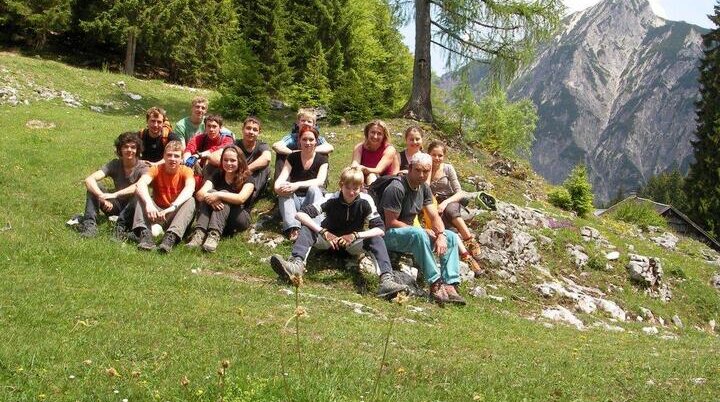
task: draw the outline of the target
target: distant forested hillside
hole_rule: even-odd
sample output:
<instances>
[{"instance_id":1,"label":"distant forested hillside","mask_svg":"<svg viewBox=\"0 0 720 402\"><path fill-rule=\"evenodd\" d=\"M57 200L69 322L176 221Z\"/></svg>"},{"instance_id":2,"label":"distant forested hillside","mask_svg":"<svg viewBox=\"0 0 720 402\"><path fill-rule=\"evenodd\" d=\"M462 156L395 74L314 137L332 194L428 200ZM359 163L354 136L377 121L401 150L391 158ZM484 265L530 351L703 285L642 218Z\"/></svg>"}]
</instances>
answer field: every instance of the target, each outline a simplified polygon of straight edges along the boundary
<instances>
[{"instance_id":1,"label":"distant forested hillside","mask_svg":"<svg viewBox=\"0 0 720 402\"><path fill-rule=\"evenodd\" d=\"M293 106L325 106L333 117L357 120L390 113L398 109L407 98L412 77L412 58L397 29L398 24L384 0L369 0L357 2L346 0L169 0L161 2L145 0L112 1L108 0L0 0L0 43L7 47L19 47L29 52L56 53L65 60L79 65L122 70L130 74L160 78L180 84L218 88L224 94L228 111L262 113L271 99L283 100Z\"/></svg>"}]
</instances>

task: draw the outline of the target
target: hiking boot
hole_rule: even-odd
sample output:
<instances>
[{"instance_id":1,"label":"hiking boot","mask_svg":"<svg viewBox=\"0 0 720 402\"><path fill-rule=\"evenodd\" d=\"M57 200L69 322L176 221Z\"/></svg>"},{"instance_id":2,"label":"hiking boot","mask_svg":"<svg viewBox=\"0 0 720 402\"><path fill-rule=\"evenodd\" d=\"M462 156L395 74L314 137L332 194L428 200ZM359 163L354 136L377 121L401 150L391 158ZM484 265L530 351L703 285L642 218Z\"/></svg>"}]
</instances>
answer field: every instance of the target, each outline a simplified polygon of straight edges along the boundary
<instances>
[{"instance_id":1,"label":"hiking boot","mask_svg":"<svg viewBox=\"0 0 720 402\"><path fill-rule=\"evenodd\" d=\"M203 249L207 252L214 252L217 248L221 235L217 230L211 230L208 234L203 245Z\"/></svg>"},{"instance_id":2,"label":"hiking boot","mask_svg":"<svg viewBox=\"0 0 720 402\"><path fill-rule=\"evenodd\" d=\"M190 242L189 240L187 244L186 242L186 247L192 248L196 248L201 246L205 240L206 234L202 229L198 228L196 228L191 237Z\"/></svg>"},{"instance_id":3,"label":"hiking boot","mask_svg":"<svg viewBox=\"0 0 720 402\"><path fill-rule=\"evenodd\" d=\"M470 255L469 251L467 254L461 257L463 262L465 262L473 272L474 273L474 277L477 278L481 276L484 272L481 267L478 261Z\"/></svg>"},{"instance_id":4,"label":"hiking boot","mask_svg":"<svg viewBox=\"0 0 720 402\"><path fill-rule=\"evenodd\" d=\"M138 249L150 251L156 248L152 234L149 229L142 229L141 234L140 232L139 238Z\"/></svg>"},{"instance_id":5,"label":"hiking boot","mask_svg":"<svg viewBox=\"0 0 720 402\"><path fill-rule=\"evenodd\" d=\"M161 243L158 248L158 251L165 253L167 253L171 251L173 247L177 244L179 240L178 236L171 232L166 232L162 239Z\"/></svg>"},{"instance_id":6,"label":"hiking boot","mask_svg":"<svg viewBox=\"0 0 720 402\"><path fill-rule=\"evenodd\" d=\"M302 277L305 267L304 261L298 257L292 257L287 261L275 253L270 260L271 266L281 279L290 280L294 277Z\"/></svg>"},{"instance_id":7,"label":"hiking boot","mask_svg":"<svg viewBox=\"0 0 720 402\"><path fill-rule=\"evenodd\" d=\"M444 284L443 287L447 295L449 302L454 304L461 305L465 305L466 303L465 299L458 293L454 285Z\"/></svg>"},{"instance_id":8,"label":"hiking boot","mask_svg":"<svg viewBox=\"0 0 720 402\"><path fill-rule=\"evenodd\" d=\"M439 279L430 286L430 296L432 300L436 302L441 306L445 303L450 301L444 285L440 279Z\"/></svg>"},{"instance_id":9,"label":"hiking boot","mask_svg":"<svg viewBox=\"0 0 720 402\"><path fill-rule=\"evenodd\" d=\"M124 242L128 240L129 234L125 227L121 225L116 224L114 228L113 227L112 239L115 241L120 242Z\"/></svg>"},{"instance_id":10,"label":"hiking boot","mask_svg":"<svg viewBox=\"0 0 720 402\"><path fill-rule=\"evenodd\" d=\"M407 290L407 286L400 284L396 282L392 273L386 272L381 275L379 284L378 289L378 297L385 298L390 298L399 292Z\"/></svg>"},{"instance_id":11,"label":"hiking boot","mask_svg":"<svg viewBox=\"0 0 720 402\"><path fill-rule=\"evenodd\" d=\"M81 236L87 238L95 237L98 235L98 231L96 221L89 219L83 221L76 227Z\"/></svg>"}]
</instances>

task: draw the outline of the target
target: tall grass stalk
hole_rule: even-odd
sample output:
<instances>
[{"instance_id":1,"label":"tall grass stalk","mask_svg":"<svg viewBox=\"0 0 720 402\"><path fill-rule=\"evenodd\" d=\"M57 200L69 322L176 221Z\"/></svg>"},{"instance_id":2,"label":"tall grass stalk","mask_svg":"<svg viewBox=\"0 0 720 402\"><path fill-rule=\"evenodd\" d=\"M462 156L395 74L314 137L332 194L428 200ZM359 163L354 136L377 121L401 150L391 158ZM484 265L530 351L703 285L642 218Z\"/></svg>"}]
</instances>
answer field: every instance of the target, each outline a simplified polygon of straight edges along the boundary
<instances>
[{"instance_id":1,"label":"tall grass stalk","mask_svg":"<svg viewBox=\"0 0 720 402\"><path fill-rule=\"evenodd\" d=\"M377 395L381 378L382 376L384 366L386 362L387 353L390 337L393 327L398 315L402 305L406 303L408 299L408 297L404 292L400 292L392 301L398 304L398 307L394 309L393 315L389 322L388 328L386 333L384 346L381 360L377 375L375 380L375 384L373 394L373 401L377 401Z\"/></svg>"}]
</instances>

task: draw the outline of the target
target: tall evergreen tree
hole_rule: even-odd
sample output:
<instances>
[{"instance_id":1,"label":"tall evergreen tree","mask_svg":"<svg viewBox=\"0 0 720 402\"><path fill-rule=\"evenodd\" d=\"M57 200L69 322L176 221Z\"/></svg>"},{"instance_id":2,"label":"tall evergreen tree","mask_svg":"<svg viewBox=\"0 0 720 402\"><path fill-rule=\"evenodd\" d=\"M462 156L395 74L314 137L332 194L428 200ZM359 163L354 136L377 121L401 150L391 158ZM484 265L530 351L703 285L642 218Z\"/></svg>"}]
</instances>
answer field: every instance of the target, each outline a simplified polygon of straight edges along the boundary
<instances>
[{"instance_id":1,"label":"tall evergreen tree","mask_svg":"<svg viewBox=\"0 0 720 402\"><path fill-rule=\"evenodd\" d=\"M38 0L34 1L12 0L0 0L0 31L5 30L21 35L27 43L36 48L40 48L45 45L48 37L51 33L61 33L68 29L72 16L72 8L73 0Z\"/></svg>"},{"instance_id":2,"label":"tall evergreen tree","mask_svg":"<svg viewBox=\"0 0 720 402\"><path fill-rule=\"evenodd\" d=\"M684 189L684 178L679 170L675 169L669 172L664 172L650 178L644 186L643 185L637 194L641 197L651 199L657 202L670 205L684 212L688 211L687 204L687 198Z\"/></svg>"},{"instance_id":3,"label":"tall evergreen tree","mask_svg":"<svg viewBox=\"0 0 720 402\"><path fill-rule=\"evenodd\" d=\"M281 93L292 81L294 73L290 66L290 60L288 43L289 33L293 28L296 20L289 18L285 0L255 0L251 1L245 0L240 1L236 0L236 6L237 13L241 20L239 27L241 34L247 39L249 47L258 58L260 71L267 85L266 92L272 96L278 97Z\"/></svg>"},{"instance_id":4,"label":"tall evergreen tree","mask_svg":"<svg viewBox=\"0 0 720 402\"><path fill-rule=\"evenodd\" d=\"M403 114L428 122L433 121L431 99L431 43L446 50L449 55L449 62L466 59L472 59L492 64L501 76L511 76L521 64L528 61L539 41L544 40L558 27L564 6L561 0L494 0L490 1L462 0L391 0L392 5L399 10L406 10L405 5L414 2L415 40L415 52L412 92L409 99L403 108Z\"/></svg>"},{"instance_id":5,"label":"tall evergreen tree","mask_svg":"<svg viewBox=\"0 0 720 402\"><path fill-rule=\"evenodd\" d=\"M688 214L715 237L720 236L720 151L720 88L720 1L714 7L714 14L708 17L715 24L715 28L703 36L704 54L700 66L700 92L701 98L697 105L697 123L696 138L693 142L695 161L691 166L686 182L686 188L689 206Z\"/></svg>"}]
</instances>

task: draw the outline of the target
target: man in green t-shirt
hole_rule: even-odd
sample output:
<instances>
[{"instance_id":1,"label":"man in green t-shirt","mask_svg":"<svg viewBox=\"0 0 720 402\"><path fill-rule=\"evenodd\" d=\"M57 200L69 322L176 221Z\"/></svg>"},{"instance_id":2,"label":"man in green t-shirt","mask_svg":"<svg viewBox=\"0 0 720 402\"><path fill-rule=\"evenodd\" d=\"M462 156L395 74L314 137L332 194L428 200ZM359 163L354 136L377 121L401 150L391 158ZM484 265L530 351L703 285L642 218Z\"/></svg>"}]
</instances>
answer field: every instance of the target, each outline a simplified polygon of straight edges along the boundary
<instances>
[{"instance_id":1,"label":"man in green t-shirt","mask_svg":"<svg viewBox=\"0 0 720 402\"><path fill-rule=\"evenodd\" d=\"M200 96L195 96L192 101L191 112L190 116L183 118L176 123L173 130L180 138L184 145L186 145L192 137L199 133L204 132L204 118L209 106L207 98Z\"/></svg>"}]
</instances>

